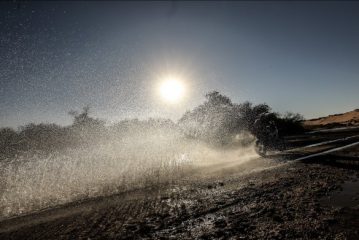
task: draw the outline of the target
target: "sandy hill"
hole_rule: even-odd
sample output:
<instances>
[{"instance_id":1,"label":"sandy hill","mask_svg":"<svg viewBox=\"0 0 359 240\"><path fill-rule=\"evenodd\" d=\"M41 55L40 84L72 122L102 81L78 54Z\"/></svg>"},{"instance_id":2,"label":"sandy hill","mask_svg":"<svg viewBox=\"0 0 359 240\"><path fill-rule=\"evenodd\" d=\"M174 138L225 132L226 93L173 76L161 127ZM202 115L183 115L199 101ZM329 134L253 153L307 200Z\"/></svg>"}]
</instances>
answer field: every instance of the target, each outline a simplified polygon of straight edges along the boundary
<instances>
[{"instance_id":1,"label":"sandy hill","mask_svg":"<svg viewBox=\"0 0 359 240\"><path fill-rule=\"evenodd\" d=\"M329 115L329 116L314 119L306 120L304 123L304 125L309 127L320 126L359 126L359 109L355 109L355 110L348 112L340 114Z\"/></svg>"}]
</instances>

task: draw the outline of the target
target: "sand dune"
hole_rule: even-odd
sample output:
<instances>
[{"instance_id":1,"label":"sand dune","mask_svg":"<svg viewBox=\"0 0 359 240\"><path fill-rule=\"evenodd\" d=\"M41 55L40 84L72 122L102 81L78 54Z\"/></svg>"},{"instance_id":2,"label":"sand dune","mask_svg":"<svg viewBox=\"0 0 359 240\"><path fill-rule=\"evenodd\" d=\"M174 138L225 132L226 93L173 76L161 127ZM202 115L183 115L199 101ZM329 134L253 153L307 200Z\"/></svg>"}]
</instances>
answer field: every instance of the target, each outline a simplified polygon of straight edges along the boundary
<instances>
[{"instance_id":1,"label":"sand dune","mask_svg":"<svg viewBox=\"0 0 359 240\"><path fill-rule=\"evenodd\" d=\"M305 126L311 126L309 127L316 126L326 126L330 125L337 126L335 125L355 126L359 126L359 108L354 110L346 113L330 115L325 117L307 120L304 123Z\"/></svg>"}]
</instances>

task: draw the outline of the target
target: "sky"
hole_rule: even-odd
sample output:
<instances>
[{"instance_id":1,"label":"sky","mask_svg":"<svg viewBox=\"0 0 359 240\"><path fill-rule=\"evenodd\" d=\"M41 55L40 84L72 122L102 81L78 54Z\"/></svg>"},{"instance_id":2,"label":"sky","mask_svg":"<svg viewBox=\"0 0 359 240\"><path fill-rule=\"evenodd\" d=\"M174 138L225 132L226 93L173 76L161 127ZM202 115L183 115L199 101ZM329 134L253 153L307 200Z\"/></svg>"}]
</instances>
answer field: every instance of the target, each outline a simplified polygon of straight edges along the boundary
<instances>
[{"instance_id":1,"label":"sky","mask_svg":"<svg viewBox=\"0 0 359 240\"><path fill-rule=\"evenodd\" d=\"M86 105L90 105L92 115L111 123L127 118L165 117L176 121L186 111L202 103L206 92L216 90L238 103L248 100L254 103L267 103L277 112L291 111L303 114L306 119L349 111L359 107L359 3L352 1L304 2L264 1L227 1L191 2L187 1L131 2L68 2L47 2L0 3L0 127L17 127L31 122L38 123L42 122L66 125L71 124L70 110L79 110ZM165 103L158 94L158 84L167 75L177 76L185 85L185 95L181 102L174 104Z\"/></svg>"}]
</instances>

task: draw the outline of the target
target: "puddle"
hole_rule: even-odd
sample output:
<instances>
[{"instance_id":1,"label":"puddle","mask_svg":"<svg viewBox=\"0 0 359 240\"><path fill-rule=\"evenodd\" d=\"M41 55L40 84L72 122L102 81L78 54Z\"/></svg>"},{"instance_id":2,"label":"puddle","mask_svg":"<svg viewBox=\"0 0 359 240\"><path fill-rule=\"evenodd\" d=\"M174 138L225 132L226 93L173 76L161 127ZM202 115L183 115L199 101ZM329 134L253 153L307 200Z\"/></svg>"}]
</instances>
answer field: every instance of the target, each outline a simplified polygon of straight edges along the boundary
<instances>
[{"instance_id":1,"label":"puddle","mask_svg":"<svg viewBox=\"0 0 359 240\"><path fill-rule=\"evenodd\" d=\"M336 207L354 207L359 206L359 179L354 180L356 181L350 180L352 181L347 181L342 185L342 189L333 193L328 197L323 198L320 202L324 205L328 205Z\"/></svg>"}]
</instances>

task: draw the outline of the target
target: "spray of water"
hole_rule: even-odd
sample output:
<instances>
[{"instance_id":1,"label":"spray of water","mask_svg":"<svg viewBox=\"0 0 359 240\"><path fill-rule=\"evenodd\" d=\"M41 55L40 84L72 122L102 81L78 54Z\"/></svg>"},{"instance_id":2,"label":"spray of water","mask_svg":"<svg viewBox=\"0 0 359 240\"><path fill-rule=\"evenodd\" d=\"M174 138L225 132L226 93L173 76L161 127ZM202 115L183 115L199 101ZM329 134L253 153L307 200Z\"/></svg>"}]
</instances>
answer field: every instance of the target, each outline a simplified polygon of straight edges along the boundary
<instances>
[{"instance_id":1,"label":"spray of water","mask_svg":"<svg viewBox=\"0 0 359 240\"><path fill-rule=\"evenodd\" d=\"M65 151L53 153L45 157L40 155L23 156L0 163L1 174L0 179L1 188L0 197L0 219L28 213L79 200L112 194L155 185L170 183L184 176L189 169L209 169L214 172L218 168L246 162L256 157L252 148L233 148L224 150L212 148L204 144L175 135L166 135L153 134L145 136L129 136L117 141L113 140L85 148L68 149ZM243 136L239 138L243 140Z\"/></svg>"}]
</instances>

